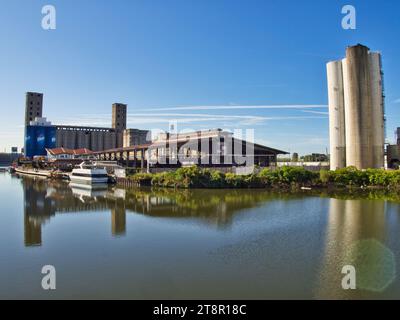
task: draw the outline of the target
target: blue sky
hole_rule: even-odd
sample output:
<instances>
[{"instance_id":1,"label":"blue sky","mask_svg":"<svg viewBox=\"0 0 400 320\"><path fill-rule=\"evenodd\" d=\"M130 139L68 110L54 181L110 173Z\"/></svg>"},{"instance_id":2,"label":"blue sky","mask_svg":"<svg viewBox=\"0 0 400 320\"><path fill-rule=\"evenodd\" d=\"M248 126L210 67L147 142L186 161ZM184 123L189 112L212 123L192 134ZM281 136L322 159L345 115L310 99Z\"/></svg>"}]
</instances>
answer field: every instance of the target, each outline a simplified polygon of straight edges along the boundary
<instances>
[{"instance_id":1,"label":"blue sky","mask_svg":"<svg viewBox=\"0 0 400 320\"><path fill-rule=\"evenodd\" d=\"M374 1L347 1L325 0L291 1L197 0L109 1L95 0L1 1L0 22L0 90L2 118L0 129L0 151L23 144L24 96L25 91L44 92L44 116L54 123L110 126L112 102L128 103L129 127L156 129L167 129L169 120L178 120L178 130L215 128L238 129L254 128L256 140L269 146L303 154L313 152L324 152L329 145L328 132L326 75L326 62L343 57L346 46L361 43L382 54L385 77L387 128L387 139L393 141L395 127L400 126L400 41L400 2L396 0ZM41 8L48 3L54 5L57 11L57 30L46 31L41 28ZM341 8L346 4L352 4L357 9L357 30L343 30Z\"/></svg>"}]
</instances>

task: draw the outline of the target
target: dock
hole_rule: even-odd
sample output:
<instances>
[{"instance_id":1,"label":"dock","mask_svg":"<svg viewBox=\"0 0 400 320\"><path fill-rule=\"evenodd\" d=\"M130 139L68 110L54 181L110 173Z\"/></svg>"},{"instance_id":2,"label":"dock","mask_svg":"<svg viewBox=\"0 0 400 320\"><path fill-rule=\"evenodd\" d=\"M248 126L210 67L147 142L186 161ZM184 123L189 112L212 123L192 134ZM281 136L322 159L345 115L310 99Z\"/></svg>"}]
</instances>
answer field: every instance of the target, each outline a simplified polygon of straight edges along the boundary
<instances>
[{"instance_id":1,"label":"dock","mask_svg":"<svg viewBox=\"0 0 400 320\"><path fill-rule=\"evenodd\" d=\"M15 168L15 172L19 174L23 174L30 175L46 177L48 178L51 177L52 173L52 172L47 170L33 169L29 169Z\"/></svg>"}]
</instances>

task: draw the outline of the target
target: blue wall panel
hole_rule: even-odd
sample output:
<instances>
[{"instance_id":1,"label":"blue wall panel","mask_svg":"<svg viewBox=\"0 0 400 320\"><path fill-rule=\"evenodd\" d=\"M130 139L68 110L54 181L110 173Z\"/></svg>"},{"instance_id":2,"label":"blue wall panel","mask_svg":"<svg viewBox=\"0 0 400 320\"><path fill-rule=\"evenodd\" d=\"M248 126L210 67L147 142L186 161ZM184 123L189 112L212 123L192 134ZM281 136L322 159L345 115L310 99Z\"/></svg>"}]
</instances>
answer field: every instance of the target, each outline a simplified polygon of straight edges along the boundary
<instances>
[{"instance_id":1,"label":"blue wall panel","mask_svg":"<svg viewBox=\"0 0 400 320\"><path fill-rule=\"evenodd\" d=\"M25 156L32 158L32 157L37 156L41 156L46 155L46 148L55 148L56 144L56 128L52 126L26 126L25 147Z\"/></svg>"}]
</instances>

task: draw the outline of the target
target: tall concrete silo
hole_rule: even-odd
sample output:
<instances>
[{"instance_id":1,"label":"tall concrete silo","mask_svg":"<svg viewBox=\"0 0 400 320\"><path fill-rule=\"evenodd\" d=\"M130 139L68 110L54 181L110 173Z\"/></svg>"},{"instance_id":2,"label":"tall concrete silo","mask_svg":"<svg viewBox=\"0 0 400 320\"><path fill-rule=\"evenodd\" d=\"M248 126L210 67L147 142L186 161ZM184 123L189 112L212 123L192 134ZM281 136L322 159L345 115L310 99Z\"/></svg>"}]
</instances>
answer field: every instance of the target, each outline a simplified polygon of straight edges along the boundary
<instances>
[{"instance_id":1,"label":"tall concrete silo","mask_svg":"<svg viewBox=\"0 0 400 320\"><path fill-rule=\"evenodd\" d=\"M346 166L345 129L344 95L343 90L343 82L342 61L332 61L327 64L327 78L328 88L329 110L329 124L330 146L330 167L332 171Z\"/></svg>"},{"instance_id":2,"label":"tall concrete silo","mask_svg":"<svg viewBox=\"0 0 400 320\"><path fill-rule=\"evenodd\" d=\"M373 134L372 137L373 159L373 167L378 168L384 168L384 145L385 135L384 112L383 83L383 78L381 62L381 54L373 52L369 54L370 78L371 85L372 121L372 130Z\"/></svg>"},{"instance_id":3,"label":"tall concrete silo","mask_svg":"<svg viewBox=\"0 0 400 320\"><path fill-rule=\"evenodd\" d=\"M331 170L348 166L354 166L360 169L384 167L384 145L385 133L384 110L383 78L381 54L370 52L368 48L362 45L347 47L346 58L338 61L327 63L330 126ZM344 149L345 157L341 156Z\"/></svg>"},{"instance_id":4,"label":"tall concrete silo","mask_svg":"<svg viewBox=\"0 0 400 320\"><path fill-rule=\"evenodd\" d=\"M369 66L369 49L361 44L356 46L348 47L346 51L347 92L348 98L348 102L345 107L346 111L345 117L346 145L346 166L354 166L361 169L374 167L373 140L373 129L372 122L373 122L371 82L371 74Z\"/></svg>"}]
</instances>

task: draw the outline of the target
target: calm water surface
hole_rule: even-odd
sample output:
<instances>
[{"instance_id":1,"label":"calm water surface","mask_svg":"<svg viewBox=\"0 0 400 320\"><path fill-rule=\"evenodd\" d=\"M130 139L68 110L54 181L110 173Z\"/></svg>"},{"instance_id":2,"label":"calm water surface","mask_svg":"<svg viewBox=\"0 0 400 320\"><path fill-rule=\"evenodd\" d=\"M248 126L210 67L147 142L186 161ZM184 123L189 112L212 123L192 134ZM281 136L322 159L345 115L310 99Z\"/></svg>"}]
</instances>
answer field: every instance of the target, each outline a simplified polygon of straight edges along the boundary
<instances>
[{"instance_id":1,"label":"calm water surface","mask_svg":"<svg viewBox=\"0 0 400 320\"><path fill-rule=\"evenodd\" d=\"M295 298L400 298L400 282L397 275L400 264L400 204L395 202L359 198L348 200L323 196L276 194L260 190L197 190L187 191L110 188L106 190L86 190L73 187L61 182L53 183L37 178L19 178L0 172L0 298L133 298L149 299L198 298L202 299L223 298ZM57 290L45 292L41 287L41 267L48 264L54 265L57 272ZM347 264L355 265L357 272L357 290L343 290L341 268Z\"/></svg>"}]
</instances>

